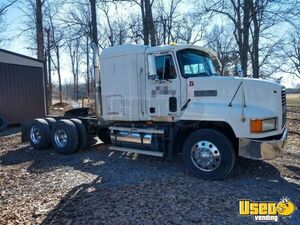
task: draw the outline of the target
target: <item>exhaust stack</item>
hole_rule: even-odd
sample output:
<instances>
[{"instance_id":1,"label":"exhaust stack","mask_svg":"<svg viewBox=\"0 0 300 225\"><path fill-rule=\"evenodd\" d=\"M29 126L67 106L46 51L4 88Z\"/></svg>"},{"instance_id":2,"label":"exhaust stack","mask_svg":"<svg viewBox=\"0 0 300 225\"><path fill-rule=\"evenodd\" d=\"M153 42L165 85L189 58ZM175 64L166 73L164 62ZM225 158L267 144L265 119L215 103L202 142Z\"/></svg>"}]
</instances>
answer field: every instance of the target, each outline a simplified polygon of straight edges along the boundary
<instances>
[{"instance_id":1,"label":"exhaust stack","mask_svg":"<svg viewBox=\"0 0 300 225\"><path fill-rule=\"evenodd\" d=\"M95 92L96 110L97 117L101 122L102 114L102 104L101 91L101 87L100 70L100 66L99 53L98 46L94 43L92 43L91 46L93 50L93 60L94 68L95 86Z\"/></svg>"}]
</instances>

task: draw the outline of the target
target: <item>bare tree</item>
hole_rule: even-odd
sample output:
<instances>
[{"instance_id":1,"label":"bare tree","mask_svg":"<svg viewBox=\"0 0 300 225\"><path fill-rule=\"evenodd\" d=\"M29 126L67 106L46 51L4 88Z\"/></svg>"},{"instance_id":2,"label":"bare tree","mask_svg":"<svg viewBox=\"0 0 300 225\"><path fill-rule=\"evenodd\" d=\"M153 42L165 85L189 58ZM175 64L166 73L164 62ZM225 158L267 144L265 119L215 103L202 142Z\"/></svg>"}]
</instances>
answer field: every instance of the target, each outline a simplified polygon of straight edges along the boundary
<instances>
[{"instance_id":1,"label":"bare tree","mask_svg":"<svg viewBox=\"0 0 300 225\"><path fill-rule=\"evenodd\" d=\"M52 72L51 65L51 51L50 34L50 28L45 28L45 30L47 37L47 43L46 56L47 60L48 78L48 102L49 106L52 106L52 77L51 70Z\"/></svg>"},{"instance_id":2,"label":"bare tree","mask_svg":"<svg viewBox=\"0 0 300 225\"><path fill-rule=\"evenodd\" d=\"M91 60L90 51L90 44L93 39L93 35L91 17L91 9L89 0L80 0L82 1L72 3L72 7L63 13L63 16L60 17L60 21L63 23L65 28L69 31L67 37L67 41L72 41L78 39L85 40L85 44L80 46L80 54L85 54L86 72L85 70L86 78L86 87L87 97L89 98L91 97L90 78L91 74L90 73L90 58Z\"/></svg>"},{"instance_id":3,"label":"bare tree","mask_svg":"<svg viewBox=\"0 0 300 225\"><path fill-rule=\"evenodd\" d=\"M134 2L139 5L141 11L141 15L143 27L143 36L144 44L147 45L151 44L153 46L157 45L156 44L156 34L152 11L153 5L153 1L155 0L131 0Z\"/></svg>"},{"instance_id":4,"label":"bare tree","mask_svg":"<svg viewBox=\"0 0 300 225\"><path fill-rule=\"evenodd\" d=\"M215 25L210 32L205 35L206 43L207 41L207 47L208 47L216 51L218 58L220 66L219 71L221 75L228 75L228 71L226 71L226 68L231 67L233 67L236 59L236 47L234 44L234 38L231 34L231 31L227 29L223 26L219 26Z\"/></svg>"},{"instance_id":5,"label":"bare tree","mask_svg":"<svg viewBox=\"0 0 300 225\"><path fill-rule=\"evenodd\" d=\"M174 37L174 24L176 24L176 18L180 17L179 16L179 13L177 11L179 7L182 0L172 0L166 3L166 2L161 0L155 8L157 12L158 15L156 21L155 21L157 26L156 27L157 33L156 31L158 45L159 44L167 44L171 42L174 42L176 37Z\"/></svg>"},{"instance_id":6,"label":"bare tree","mask_svg":"<svg viewBox=\"0 0 300 225\"><path fill-rule=\"evenodd\" d=\"M9 1L1 3L0 6L0 16L2 16L7 12L8 8L12 6L13 4L17 2L17 0L12 0L14 1Z\"/></svg>"},{"instance_id":7,"label":"bare tree","mask_svg":"<svg viewBox=\"0 0 300 225\"><path fill-rule=\"evenodd\" d=\"M145 45L151 44L153 46L157 45L156 36L156 31L152 13L154 0L110 0L106 1L100 1L101 5L107 5L106 9L101 6L103 12L104 10L104 15L108 24L108 30L104 33L110 33L108 40L110 44L108 45L112 45L117 43L120 44L124 43L126 38L134 38L135 42L138 43L140 38L142 38ZM131 19L129 23L122 18L114 19L108 14L108 8L110 7L109 3L117 4L119 3L123 3L125 2L134 3L138 5L140 9L141 13L142 29L142 35L139 34L139 29L141 28L136 29L133 25L133 20ZM107 40L103 41L102 46L100 43L100 47L104 49ZM135 20L134 24L140 26L140 24ZM94 0L90 0L91 8ZM129 34L129 30L135 34ZM125 24L128 27L124 28ZM115 38L116 34L119 37Z\"/></svg>"},{"instance_id":8,"label":"bare tree","mask_svg":"<svg viewBox=\"0 0 300 225\"><path fill-rule=\"evenodd\" d=\"M240 59L243 72L246 77L247 75L248 60L249 44L250 18L251 8L251 4L252 0L247 0L243 1L239 0L229 0L231 1L223 0L213 0L204 4L204 11L211 14L211 16L216 15L221 15L230 20L234 27L234 36L237 44L239 48Z\"/></svg>"},{"instance_id":9,"label":"bare tree","mask_svg":"<svg viewBox=\"0 0 300 225\"><path fill-rule=\"evenodd\" d=\"M90 1L91 15L91 19L92 41L94 43L98 46L98 40L97 23L97 17L96 4L96 0L88 0Z\"/></svg>"},{"instance_id":10,"label":"bare tree","mask_svg":"<svg viewBox=\"0 0 300 225\"><path fill-rule=\"evenodd\" d=\"M129 28L128 25L128 21L127 21L123 18L118 18L114 19L110 14L110 10L111 6L108 2L103 2L99 7L103 13L104 16L106 20L106 25L107 25L102 31L100 36L101 42L100 46L103 48L107 46L113 46L117 44L122 45L120 44L124 44L129 34L128 33Z\"/></svg>"},{"instance_id":11,"label":"bare tree","mask_svg":"<svg viewBox=\"0 0 300 225\"><path fill-rule=\"evenodd\" d=\"M203 41L204 37L205 32L206 34L206 29L208 26L208 24L206 20L201 18L202 17L198 18L196 17L198 16L192 13L187 13L189 14L183 14L178 20L175 24L173 31L173 41L176 42L187 44L195 44L201 41Z\"/></svg>"},{"instance_id":12,"label":"bare tree","mask_svg":"<svg viewBox=\"0 0 300 225\"><path fill-rule=\"evenodd\" d=\"M60 28L55 19L56 18L58 17L59 9L59 5L53 4L49 5L46 12L46 18L45 18L50 34L49 32L50 42L50 47L52 51L53 55L51 53L51 61L55 70L56 71L58 76L59 94L59 100L61 103L63 98L62 87L61 64L61 49L64 45L64 30Z\"/></svg>"},{"instance_id":13,"label":"bare tree","mask_svg":"<svg viewBox=\"0 0 300 225\"><path fill-rule=\"evenodd\" d=\"M90 79L90 58L89 53L90 45L89 47L90 41L89 43L89 38L90 37L86 36L86 49L85 47L86 53L85 51L86 57L86 87L87 93L87 97L89 100L91 96Z\"/></svg>"},{"instance_id":14,"label":"bare tree","mask_svg":"<svg viewBox=\"0 0 300 225\"><path fill-rule=\"evenodd\" d=\"M46 50L47 52L47 47L45 46L44 39L44 30L43 23L44 17L43 15L46 10L45 7L47 4L49 7L48 0L23 0L20 8L24 13L26 15L27 21L25 21L25 27L20 34L25 33L27 34L27 38L30 44L28 45L30 50L35 51L38 59L44 61L46 60L45 55ZM47 107L49 103L48 101L50 94L49 95L47 69L47 65L45 62L44 71L44 79L45 83L46 95Z\"/></svg>"},{"instance_id":15,"label":"bare tree","mask_svg":"<svg viewBox=\"0 0 300 225\"><path fill-rule=\"evenodd\" d=\"M35 19L36 19L35 23L36 31L37 49L37 58L40 60L44 60L45 58L44 51L45 53L44 42L43 23L43 16L42 7L45 2L45 0L36 0L35 11Z\"/></svg>"},{"instance_id":16,"label":"bare tree","mask_svg":"<svg viewBox=\"0 0 300 225\"><path fill-rule=\"evenodd\" d=\"M281 71L292 75L298 78L300 78L300 32L299 28L289 34L289 38L287 39L285 44L282 48L282 59L284 60L284 64L282 68L281 67Z\"/></svg>"},{"instance_id":17,"label":"bare tree","mask_svg":"<svg viewBox=\"0 0 300 225\"><path fill-rule=\"evenodd\" d=\"M4 37L2 40L1 34L2 36L1 32L2 34L6 29L7 28L6 23L4 17L8 10L13 4L17 2L17 0L12 0L8 1L0 3L0 46L2 41L3 42Z\"/></svg>"},{"instance_id":18,"label":"bare tree","mask_svg":"<svg viewBox=\"0 0 300 225\"><path fill-rule=\"evenodd\" d=\"M141 20L140 16L135 14L131 14L128 19L128 36L130 42L134 42L134 43L138 44L142 43L144 39L143 34L143 24L141 21Z\"/></svg>"},{"instance_id":19,"label":"bare tree","mask_svg":"<svg viewBox=\"0 0 300 225\"><path fill-rule=\"evenodd\" d=\"M250 53L252 69L253 77L258 78L261 76L269 76L278 69L273 66L268 62L275 60L271 58L276 55L275 51L281 43L281 40L276 40L276 33L272 33L269 30L275 27L279 27L285 25L288 23L294 24L292 17L296 21L298 17L300 2L297 3L297 0L283 1L259 0L253 0L251 6L251 12L250 16L251 20L250 32L251 36L249 52ZM266 65L275 69L269 71L269 74L267 74L261 69ZM268 39L268 41L264 40L262 44L261 39Z\"/></svg>"},{"instance_id":20,"label":"bare tree","mask_svg":"<svg viewBox=\"0 0 300 225\"><path fill-rule=\"evenodd\" d=\"M67 41L67 45L69 50L69 53L71 61L72 72L73 76L74 94L73 99L77 101L78 101L79 97L79 92L78 88L79 82L79 73L81 58L80 50L81 40L82 39L78 38L76 39Z\"/></svg>"},{"instance_id":21,"label":"bare tree","mask_svg":"<svg viewBox=\"0 0 300 225\"><path fill-rule=\"evenodd\" d=\"M156 35L154 23L153 19L152 10L153 1L147 0L142 0L140 1L144 1L145 13L145 19L147 30L149 31L150 39L151 46L155 46L156 44L156 40L155 33Z\"/></svg>"},{"instance_id":22,"label":"bare tree","mask_svg":"<svg viewBox=\"0 0 300 225\"><path fill-rule=\"evenodd\" d=\"M299 6L300 2L296 0L283 1L261 0L229 0L231 1L223 0L214 0L204 4L204 11L213 15L224 17L231 22L235 30L234 34L236 42L239 48L240 59L244 75L247 75L249 65L251 64L253 77L258 78L261 73L261 68L266 62L270 61L275 45L273 44L278 42L276 39L276 33L270 34L270 29L276 26L283 25L282 23L285 22L293 23L293 21L297 21L299 13ZM264 37L264 42L260 40ZM262 55L262 53L269 54L267 55Z\"/></svg>"}]
</instances>

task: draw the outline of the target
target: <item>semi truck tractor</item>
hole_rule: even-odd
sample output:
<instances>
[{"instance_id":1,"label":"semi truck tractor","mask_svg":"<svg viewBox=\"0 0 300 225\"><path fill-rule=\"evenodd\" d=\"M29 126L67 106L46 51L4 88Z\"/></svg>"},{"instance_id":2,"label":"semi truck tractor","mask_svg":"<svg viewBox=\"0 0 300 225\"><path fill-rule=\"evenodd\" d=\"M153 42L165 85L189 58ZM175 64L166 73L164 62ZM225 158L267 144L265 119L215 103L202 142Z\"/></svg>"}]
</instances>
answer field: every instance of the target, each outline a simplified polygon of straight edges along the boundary
<instances>
[{"instance_id":1,"label":"semi truck tractor","mask_svg":"<svg viewBox=\"0 0 300 225\"><path fill-rule=\"evenodd\" d=\"M90 136L98 136L102 142L109 145L109 150L116 151L129 152L160 157L170 160L174 154L181 154L186 167L196 176L203 179L222 179L230 173L239 156L254 159L264 160L273 159L281 154L284 143L287 138L286 119L286 93L284 87L272 81L239 77L227 77L218 75L213 62L216 61L216 55L212 50L194 45L169 45L152 47L143 45L125 44L104 49L100 56L97 46L93 45L94 59L96 115L91 115L87 108L73 110L66 112L64 116L40 118L32 121L24 130L32 146L36 149L48 148L51 144L61 154L70 154L86 147Z\"/></svg>"}]
</instances>

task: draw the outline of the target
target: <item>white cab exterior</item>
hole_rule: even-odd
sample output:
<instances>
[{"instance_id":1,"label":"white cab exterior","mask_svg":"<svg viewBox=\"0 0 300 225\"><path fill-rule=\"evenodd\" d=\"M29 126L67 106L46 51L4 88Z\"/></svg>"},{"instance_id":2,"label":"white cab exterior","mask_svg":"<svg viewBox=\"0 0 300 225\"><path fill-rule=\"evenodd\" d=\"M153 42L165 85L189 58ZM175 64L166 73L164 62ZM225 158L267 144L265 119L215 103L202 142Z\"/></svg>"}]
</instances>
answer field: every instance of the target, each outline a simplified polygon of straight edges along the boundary
<instances>
[{"instance_id":1,"label":"white cab exterior","mask_svg":"<svg viewBox=\"0 0 300 225\"><path fill-rule=\"evenodd\" d=\"M223 121L229 124L238 138L261 138L283 133L284 128L282 122L283 109L281 99L281 91L283 87L274 82L262 80L215 76L203 77L185 78L181 76L179 66L176 57L176 52L183 49L196 49L205 53L211 57L215 57L214 52L208 49L195 46L181 45L152 47L141 45L123 45L105 49L100 56L101 84L103 109L103 119L110 121L165 121L172 122L185 120L194 121ZM156 56L169 54L173 57L175 65L177 77L171 81L160 81L150 80L148 75L147 55L150 54ZM277 129L274 131L256 134L251 133L249 125L251 119L259 119L272 118L277 117ZM177 101L177 109L174 113L169 110L169 97L175 97ZM241 82L243 82L242 87L238 91L230 108L229 104ZM194 91L200 91L200 93L214 93L210 96L196 96ZM243 107L244 104L242 88L244 89L246 107ZM152 106L155 108L155 112L151 111ZM181 108L186 105L185 109ZM186 104L190 99L190 103Z\"/></svg>"}]
</instances>

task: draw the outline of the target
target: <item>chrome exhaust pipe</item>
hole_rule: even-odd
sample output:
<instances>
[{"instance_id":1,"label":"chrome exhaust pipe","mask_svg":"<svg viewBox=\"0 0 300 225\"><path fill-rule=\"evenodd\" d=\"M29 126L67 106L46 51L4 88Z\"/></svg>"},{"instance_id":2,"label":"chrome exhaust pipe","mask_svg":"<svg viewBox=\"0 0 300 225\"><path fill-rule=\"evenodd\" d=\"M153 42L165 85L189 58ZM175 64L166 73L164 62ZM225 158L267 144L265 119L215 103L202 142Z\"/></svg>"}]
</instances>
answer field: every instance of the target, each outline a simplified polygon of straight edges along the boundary
<instances>
[{"instance_id":1,"label":"chrome exhaust pipe","mask_svg":"<svg viewBox=\"0 0 300 225\"><path fill-rule=\"evenodd\" d=\"M101 91L101 87L100 70L100 66L99 51L98 47L95 43L91 43L91 46L93 50L93 61L94 69L95 87L95 100L97 119L98 117L99 121L102 119L102 104Z\"/></svg>"}]
</instances>

